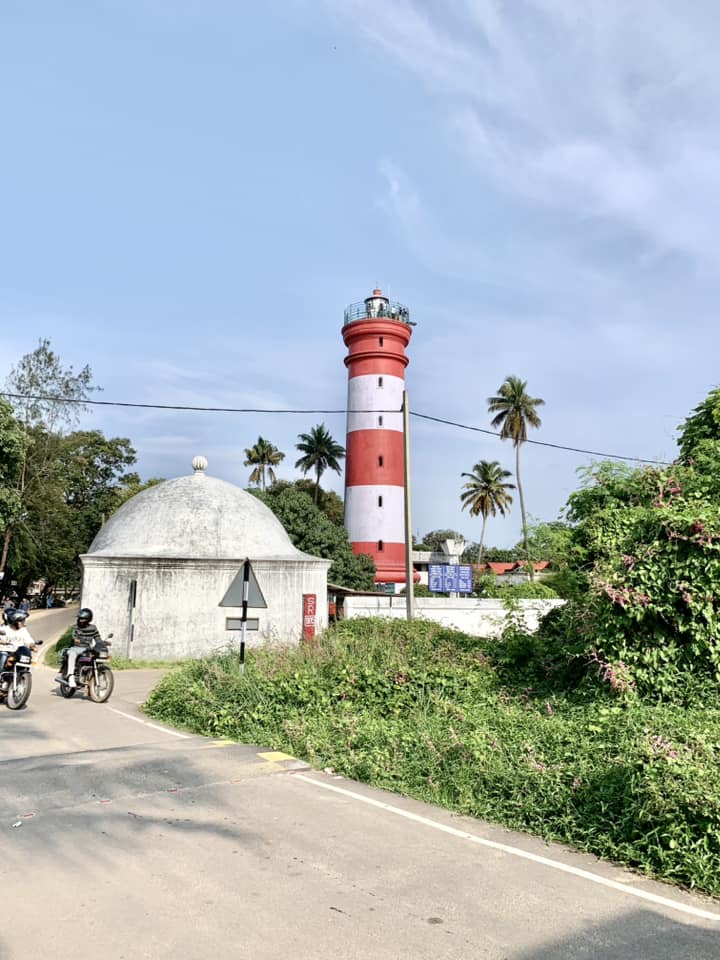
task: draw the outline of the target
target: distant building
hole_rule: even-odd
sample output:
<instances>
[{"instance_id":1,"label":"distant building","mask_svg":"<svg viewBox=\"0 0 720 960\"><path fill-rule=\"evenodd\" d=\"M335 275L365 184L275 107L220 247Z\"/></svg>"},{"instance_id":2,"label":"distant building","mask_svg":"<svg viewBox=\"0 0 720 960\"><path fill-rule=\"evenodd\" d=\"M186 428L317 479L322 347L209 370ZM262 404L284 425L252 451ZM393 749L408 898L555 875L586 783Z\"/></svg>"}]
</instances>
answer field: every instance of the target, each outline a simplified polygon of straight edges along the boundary
<instances>
[{"instance_id":1,"label":"distant building","mask_svg":"<svg viewBox=\"0 0 720 960\"><path fill-rule=\"evenodd\" d=\"M317 633L327 625L327 573L331 561L302 553L294 547L280 521L259 499L230 483L206 475L207 460L198 456L193 462L194 474L157 484L132 497L103 526L81 561L83 568L82 605L91 607L102 633L114 632L114 651L124 655L132 631L134 658L173 659L201 655L238 642L238 633L226 631L226 617L239 618L242 609L219 606L248 557L268 608L249 611L249 616L258 619L258 630L247 634L247 644L265 641L298 642L303 634L303 595L315 595Z\"/></svg>"}]
</instances>

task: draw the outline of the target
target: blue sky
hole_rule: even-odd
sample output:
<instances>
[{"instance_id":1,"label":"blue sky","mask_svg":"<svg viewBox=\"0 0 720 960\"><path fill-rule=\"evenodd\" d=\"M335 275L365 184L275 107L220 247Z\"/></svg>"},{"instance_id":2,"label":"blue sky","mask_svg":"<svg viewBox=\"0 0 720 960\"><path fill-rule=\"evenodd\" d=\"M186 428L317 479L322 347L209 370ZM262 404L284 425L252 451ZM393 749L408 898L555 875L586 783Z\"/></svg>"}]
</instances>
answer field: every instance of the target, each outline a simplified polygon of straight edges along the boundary
<instances>
[{"instance_id":1,"label":"blue sky","mask_svg":"<svg viewBox=\"0 0 720 960\"><path fill-rule=\"evenodd\" d=\"M677 425L719 380L718 371L720 72L716 56L720 30L712 2L531 0L460 0L453 4L416 0L98 0L63 3L10 0L4 4L0 40L0 105L4 131L0 163L0 378L45 335L68 365L90 364L105 400L269 408L343 408L347 396L341 312L377 284L412 310L415 327L407 380L415 411L488 428L486 401L509 373L527 379L529 392L546 400L537 439L645 458L673 458ZM292 479L297 435L321 420L344 443L345 417L184 414L97 409L82 424L133 440L142 476L181 476L196 453L206 454L213 474L245 486L244 450L262 434L288 454L279 474ZM453 527L476 538L480 524L459 509L460 475L482 457L513 467L512 448L489 437L413 419L414 530ZM536 446L522 451L529 513L552 520L576 485L575 470L589 458ZM508 519L489 522L487 541L507 545L519 538L519 509Z\"/></svg>"}]
</instances>

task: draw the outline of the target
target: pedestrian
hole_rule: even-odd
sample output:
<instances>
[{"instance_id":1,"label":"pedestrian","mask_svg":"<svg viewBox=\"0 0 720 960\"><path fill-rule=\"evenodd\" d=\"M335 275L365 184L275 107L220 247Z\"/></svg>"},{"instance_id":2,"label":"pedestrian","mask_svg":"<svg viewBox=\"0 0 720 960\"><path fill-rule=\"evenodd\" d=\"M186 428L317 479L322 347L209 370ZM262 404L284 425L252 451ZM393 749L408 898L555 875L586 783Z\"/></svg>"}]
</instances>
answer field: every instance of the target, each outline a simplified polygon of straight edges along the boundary
<instances>
[{"instance_id":1,"label":"pedestrian","mask_svg":"<svg viewBox=\"0 0 720 960\"><path fill-rule=\"evenodd\" d=\"M52 597L50 593L48 593L46 597L46 609L51 609L52 607Z\"/></svg>"}]
</instances>

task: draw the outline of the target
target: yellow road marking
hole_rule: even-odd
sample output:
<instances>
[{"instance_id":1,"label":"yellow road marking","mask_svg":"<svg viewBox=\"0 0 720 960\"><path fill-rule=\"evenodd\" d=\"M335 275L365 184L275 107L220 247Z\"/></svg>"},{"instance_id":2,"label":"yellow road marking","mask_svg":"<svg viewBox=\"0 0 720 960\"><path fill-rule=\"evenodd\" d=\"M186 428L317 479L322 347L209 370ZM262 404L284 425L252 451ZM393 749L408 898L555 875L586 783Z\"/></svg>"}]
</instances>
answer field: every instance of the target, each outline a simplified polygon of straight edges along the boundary
<instances>
[{"instance_id":1,"label":"yellow road marking","mask_svg":"<svg viewBox=\"0 0 720 960\"><path fill-rule=\"evenodd\" d=\"M269 762L279 762L283 761L294 760L295 758L283 752L265 752L256 754L258 757Z\"/></svg>"}]
</instances>

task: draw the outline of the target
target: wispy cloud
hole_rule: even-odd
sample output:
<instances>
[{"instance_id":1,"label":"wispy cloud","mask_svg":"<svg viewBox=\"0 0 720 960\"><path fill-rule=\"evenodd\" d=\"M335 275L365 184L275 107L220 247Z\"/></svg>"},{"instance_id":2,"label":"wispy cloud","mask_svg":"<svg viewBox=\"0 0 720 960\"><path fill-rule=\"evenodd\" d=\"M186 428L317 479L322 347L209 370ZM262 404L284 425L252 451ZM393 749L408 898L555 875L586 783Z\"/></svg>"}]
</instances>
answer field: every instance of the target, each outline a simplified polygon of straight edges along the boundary
<instances>
[{"instance_id":1,"label":"wispy cloud","mask_svg":"<svg viewBox=\"0 0 720 960\"><path fill-rule=\"evenodd\" d=\"M709 2L685 6L646 0L630 4L616 0L578 4L575 0L524 0L511 4L485 0L466 0L450 14L447 5L407 0L326 0L381 56L394 58L443 102L450 129L476 165L479 178L515 197L567 216L600 218L639 232L650 247L679 251L699 261L718 262L713 236L720 206L720 171L715 161L720 145L717 98L720 77L715 58L714 6Z\"/></svg>"}]
</instances>

